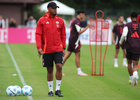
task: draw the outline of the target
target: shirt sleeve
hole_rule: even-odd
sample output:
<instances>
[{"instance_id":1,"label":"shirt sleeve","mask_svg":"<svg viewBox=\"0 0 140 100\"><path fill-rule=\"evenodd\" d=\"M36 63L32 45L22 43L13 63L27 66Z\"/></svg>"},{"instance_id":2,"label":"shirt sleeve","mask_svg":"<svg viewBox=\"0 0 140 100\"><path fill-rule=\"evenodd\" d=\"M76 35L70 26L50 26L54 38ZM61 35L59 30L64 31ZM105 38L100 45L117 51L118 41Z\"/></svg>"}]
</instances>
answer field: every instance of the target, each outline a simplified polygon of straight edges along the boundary
<instances>
[{"instance_id":1,"label":"shirt sleeve","mask_svg":"<svg viewBox=\"0 0 140 100\"><path fill-rule=\"evenodd\" d=\"M38 49L42 48L41 43L41 39L43 28L41 24L40 19L37 24L36 33L36 43L37 49Z\"/></svg>"},{"instance_id":2,"label":"shirt sleeve","mask_svg":"<svg viewBox=\"0 0 140 100\"><path fill-rule=\"evenodd\" d=\"M66 47L66 33L64 21L63 21L61 33L61 39L64 50Z\"/></svg>"},{"instance_id":3,"label":"shirt sleeve","mask_svg":"<svg viewBox=\"0 0 140 100\"><path fill-rule=\"evenodd\" d=\"M114 25L112 32L115 33L116 33L116 29Z\"/></svg>"},{"instance_id":4,"label":"shirt sleeve","mask_svg":"<svg viewBox=\"0 0 140 100\"><path fill-rule=\"evenodd\" d=\"M122 44L122 43L126 37L128 33L128 27L126 25L123 29L123 32L120 40L119 43Z\"/></svg>"},{"instance_id":5,"label":"shirt sleeve","mask_svg":"<svg viewBox=\"0 0 140 100\"><path fill-rule=\"evenodd\" d=\"M75 26L78 33L81 29L81 27L79 25L75 24Z\"/></svg>"}]
</instances>

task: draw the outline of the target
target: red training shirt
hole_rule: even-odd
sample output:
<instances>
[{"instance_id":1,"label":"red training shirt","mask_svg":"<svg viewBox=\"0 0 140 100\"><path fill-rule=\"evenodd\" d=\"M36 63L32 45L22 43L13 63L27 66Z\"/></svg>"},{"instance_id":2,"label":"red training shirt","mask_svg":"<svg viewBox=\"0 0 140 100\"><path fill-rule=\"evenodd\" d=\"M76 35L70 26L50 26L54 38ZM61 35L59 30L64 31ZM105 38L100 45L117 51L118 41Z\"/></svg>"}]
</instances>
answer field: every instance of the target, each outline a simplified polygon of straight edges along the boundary
<instances>
[{"instance_id":1,"label":"red training shirt","mask_svg":"<svg viewBox=\"0 0 140 100\"><path fill-rule=\"evenodd\" d=\"M36 41L37 49L43 48L42 49L44 54L45 53L52 53L56 52L63 51L63 48L66 48L66 36L65 25L63 19L62 19L56 15L52 18L51 19L51 15L47 12L44 16L41 17L37 23L36 34Z\"/></svg>"}]
</instances>

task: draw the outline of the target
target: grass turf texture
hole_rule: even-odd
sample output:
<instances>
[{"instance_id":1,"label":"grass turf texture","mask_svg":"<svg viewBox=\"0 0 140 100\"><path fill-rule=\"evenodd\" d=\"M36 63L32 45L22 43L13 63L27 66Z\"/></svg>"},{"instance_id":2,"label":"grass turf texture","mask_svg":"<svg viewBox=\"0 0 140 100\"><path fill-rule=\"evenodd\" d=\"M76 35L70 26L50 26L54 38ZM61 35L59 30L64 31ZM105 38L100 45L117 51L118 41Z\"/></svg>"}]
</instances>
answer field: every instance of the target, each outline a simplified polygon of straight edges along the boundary
<instances>
[{"instance_id":1,"label":"grass turf texture","mask_svg":"<svg viewBox=\"0 0 140 100\"><path fill-rule=\"evenodd\" d=\"M81 49L81 67L84 72L89 74L90 75L86 77L82 76L77 76L77 71L75 63L75 56L73 53L71 56L66 62L63 68L63 72L64 72L66 76L63 76L62 84L61 86L62 94L64 95L63 99L56 96L51 97L47 97L48 90L48 86L46 78L46 68L43 68L41 59L38 59L37 53L36 46L32 44L9 44L9 46L13 54L22 74L26 83L27 84L31 86L32 86L33 90L33 95L32 93L33 100L139 100L140 98L139 94L140 92L140 85L139 83L138 86L129 85L128 80L129 80L129 76L127 70L127 68L122 66L122 50L120 50L118 58L118 63L119 67L117 68L114 67L114 55L115 49L114 45L112 45L108 46L108 48L105 61L105 75L103 76L91 76L91 57L90 52L89 45L83 45ZM5 44L1 44L0 47L0 96L0 100L28 100L27 96L22 96L24 95L14 97L10 97L6 95L6 88L10 85L18 85L22 87L23 87L21 82L19 76L13 76L13 74L17 74L17 72L6 48ZM55 90L55 77L54 78L54 92ZM140 79L137 81L140 83ZM99 55L99 51L98 49L98 53ZM55 71L55 67L54 70Z\"/></svg>"}]
</instances>

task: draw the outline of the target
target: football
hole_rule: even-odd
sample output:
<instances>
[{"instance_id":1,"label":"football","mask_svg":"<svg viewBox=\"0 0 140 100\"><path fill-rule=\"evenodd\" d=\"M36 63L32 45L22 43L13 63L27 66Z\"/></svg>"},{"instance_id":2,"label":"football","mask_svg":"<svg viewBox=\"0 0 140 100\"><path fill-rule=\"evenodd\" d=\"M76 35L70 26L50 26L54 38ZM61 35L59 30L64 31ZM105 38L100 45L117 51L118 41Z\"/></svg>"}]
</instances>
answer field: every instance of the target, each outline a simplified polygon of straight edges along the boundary
<instances>
[{"instance_id":1,"label":"football","mask_svg":"<svg viewBox=\"0 0 140 100\"><path fill-rule=\"evenodd\" d=\"M27 96L31 96L33 91L32 87L28 85L25 85L22 89L22 91L23 95Z\"/></svg>"},{"instance_id":2,"label":"football","mask_svg":"<svg viewBox=\"0 0 140 100\"><path fill-rule=\"evenodd\" d=\"M17 89L17 94L15 95L19 96L21 93L21 87L17 85L15 85L16 91Z\"/></svg>"},{"instance_id":3,"label":"football","mask_svg":"<svg viewBox=\"0 0 140 100\"><path fill-rule=\"evenodd\" d=\"M8 88L7 86L6 93L7 95L12 96L16 96L17 92L16 87L14 86L9 86Z\"/></svg>"}]
</instances>

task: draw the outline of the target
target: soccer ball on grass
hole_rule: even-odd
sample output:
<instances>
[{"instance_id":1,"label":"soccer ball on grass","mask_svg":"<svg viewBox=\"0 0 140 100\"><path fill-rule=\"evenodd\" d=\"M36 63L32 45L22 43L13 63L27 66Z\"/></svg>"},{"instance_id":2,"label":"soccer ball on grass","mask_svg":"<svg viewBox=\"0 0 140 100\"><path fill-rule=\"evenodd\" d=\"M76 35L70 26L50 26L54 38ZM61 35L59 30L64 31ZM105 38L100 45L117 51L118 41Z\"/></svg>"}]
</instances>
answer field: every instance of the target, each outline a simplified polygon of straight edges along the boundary
<instances>
[{"instance_id":1,"label":"soccer ball on grass","mask_svg":"<svg viewBox=\"0 0 140 100\"><path fill-rule=\"evenodd\" d=\"M12 96L16 96L17 94L17 90L15 86L9 86L8 88L7 86L6 93L7 95Z\"/></svg>"},{"instance_id":2,"label":"soccer ball on grass","mask_svg":"<svg viewBox=\"0 0 140 100\"><path fill-rule=\"evenodd\" d=\"M27 96L31 96L33 91L32 87L28 85L25 85L22 89L22 91L23 95Z\"/></svg>"},{"instance_id":3,"label":"soccer ball on grass","mask_svg":"<svg viewBox=\"0 0 140 100\"><path fill-rule=\"evenodd\" d=\"M21 93L21 87L17 85L15 85L16 91L17 89L17 94L15 95L19 96Z\"/></svg>"}]
</instances>

